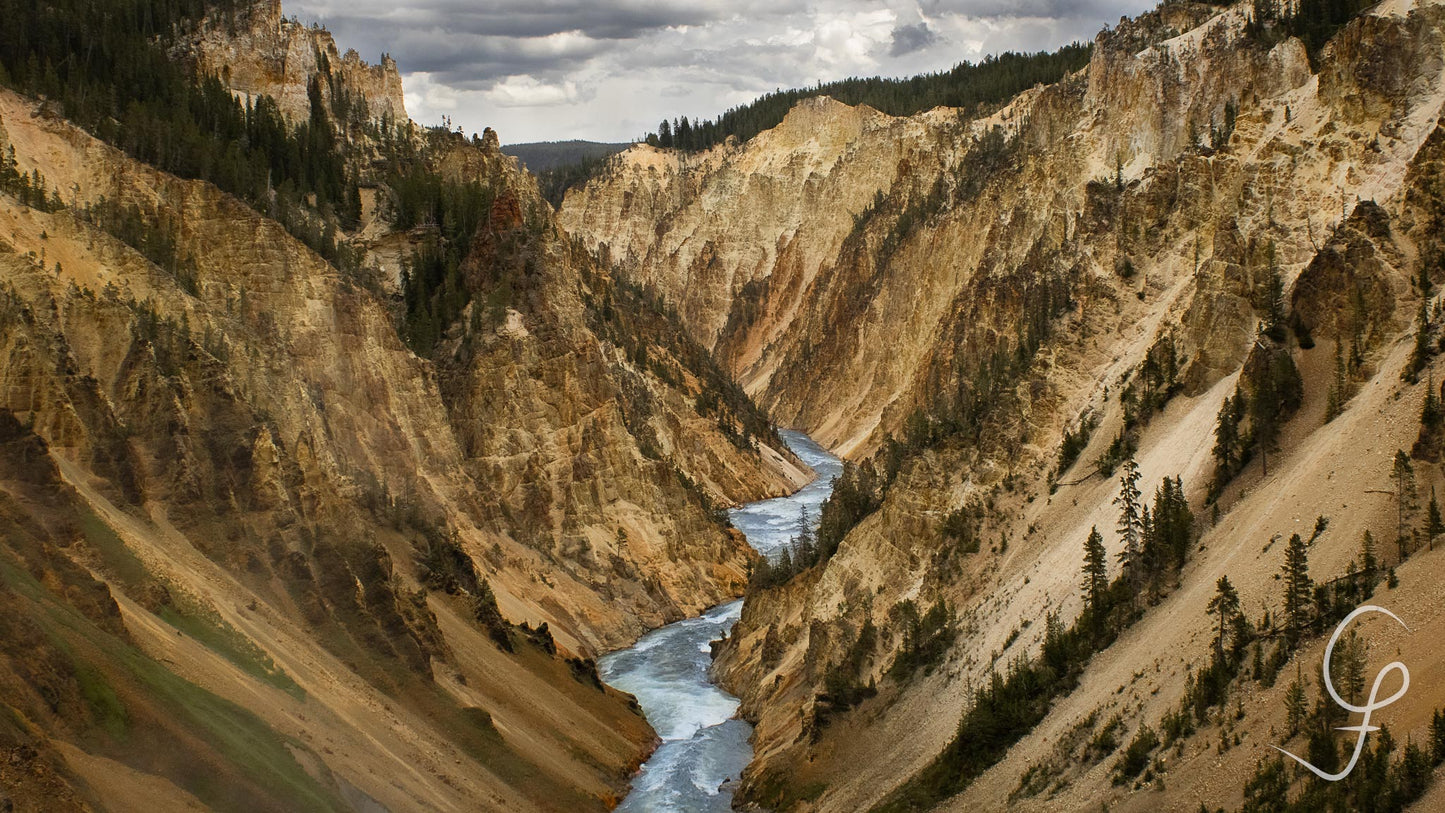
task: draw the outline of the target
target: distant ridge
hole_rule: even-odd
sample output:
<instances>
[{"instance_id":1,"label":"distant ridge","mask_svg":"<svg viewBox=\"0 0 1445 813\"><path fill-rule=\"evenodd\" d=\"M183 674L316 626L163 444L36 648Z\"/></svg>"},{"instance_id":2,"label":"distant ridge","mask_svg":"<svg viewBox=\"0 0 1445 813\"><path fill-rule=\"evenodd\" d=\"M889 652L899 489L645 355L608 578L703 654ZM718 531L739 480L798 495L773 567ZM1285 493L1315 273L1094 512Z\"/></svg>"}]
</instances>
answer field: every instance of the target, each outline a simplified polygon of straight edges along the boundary
<instances>
[{"instance_id":1,"label":"distant ridge","mask_svg":"<svg viewBox=\"0 0 1445 813\"><path fill-rule=\"evenodd\" d=\"M729 109L714 120L689 121L688 117L661 121L656 132L647 134L645 141L655 146L693 151L704 150L735 136L741 143L778 125L796 104L806 98L827 96L851 106L867 105L893 116L907 116L938 107L951 107L975 113L988 106L1000 104L1032 86L1052 84L1089 63L1093 44L1075 41L1052 52L1019 53L1011 51L988 56L978 63L963 61L949 70L896 78L880 77L853 77L824 84L766 93L750 103Z\"/></svg>"},{"instance_id":2,"label":"distant ridge","mask_svg":"<svg viewBox=\"0 0 1445 813\"><path fill-rule=\"evenodd\" d=\"M561 166L581 163L590 159L603 158L617 153L629 147L631 143L606 143L581 140L536 142L506 145L501 148L502 153L518 157L530 172L539 173Z\"/></svg>"}]
</instances>

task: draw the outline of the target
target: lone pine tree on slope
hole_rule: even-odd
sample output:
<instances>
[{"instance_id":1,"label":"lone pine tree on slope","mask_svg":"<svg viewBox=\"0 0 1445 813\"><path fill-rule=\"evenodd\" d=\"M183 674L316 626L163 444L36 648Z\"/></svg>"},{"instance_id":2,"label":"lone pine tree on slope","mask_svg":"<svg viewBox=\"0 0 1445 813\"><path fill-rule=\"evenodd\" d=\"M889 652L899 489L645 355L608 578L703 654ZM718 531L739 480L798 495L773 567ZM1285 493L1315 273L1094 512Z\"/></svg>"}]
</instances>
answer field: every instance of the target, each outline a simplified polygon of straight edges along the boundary
<instances>
[{"instance_id":1,"label":"lone pine tree on slope","mask_svg":"<svg viewBox=\"0 0 1445 813\"><path fill-rule=\"evenodd\" d=\"M1218 628L1215 640L1216 658L1222 663L1225 657L1225 643L1233 619L1239 614L1241 606L1239 596L1227 576L1221 576L1216 585L1216 594L1209 603L1207 609L1210 614L1218 617Z\"/></svg>"},{"instance_id":2,"label":"lone pine tree on slope","mask_svg":"<svg viewBox=\"0 0 1445 813\"><path fill-rule=\"evenodd\" d=\"M1137 578L1137 572L1141 563L1143 531L1143 513L1141 507L1141 494L1138 484L1140 474L1137 463L1131 454L1123 463L1120 480L1121 490L1114 503L1120 506L1120 519L1118 529L1123 545L1118 557L1131 581Z\"/></svg>"},{"instance_id":3,"label":"lone pine tree on slope","mask_svg":"<svg viewBox=\"0 0 1445 813\"><path fill-rule=\"evenodd\" d=\"M1305 544L1299 534L1293 534L1288 543L1285 562L1282 573L1285 589L1285 613L1288 625L1287 633L1291 643L1297 642L1301 631L1308 623L1312 589L1312 583L1308 573L1308 558Z\"/></svg>"},{"instance_id":4,"label":"lone pine tree on slope","mask_svg":"<svg viewBox=\"0 0 1445 813\"><path fill-rule=\"evenodd\" d=\"M1399 557L1402 561L1409 554L1409 541L1407 529L1416 508L1416 481L1413 466L1408 456L1403 450L1399 450L1395 456L1391 477L1395 487L1397 507L1397 543L1399 550Z\"/></svg>"},{"instance_id":5,"label":"lone pine tree on slope","mask_svg":"<svg viewBox=\"0 0 1445 813\"><path fill-rule=\"evenodd\" d=\"M1107 557L1102 538L1095 525L1091 530L1084 544L1083 587L1086 610L1091 616L1097 628L1102 622L1103 608L1108 589L1107 570Z\"/></svg>"}]
</instances>

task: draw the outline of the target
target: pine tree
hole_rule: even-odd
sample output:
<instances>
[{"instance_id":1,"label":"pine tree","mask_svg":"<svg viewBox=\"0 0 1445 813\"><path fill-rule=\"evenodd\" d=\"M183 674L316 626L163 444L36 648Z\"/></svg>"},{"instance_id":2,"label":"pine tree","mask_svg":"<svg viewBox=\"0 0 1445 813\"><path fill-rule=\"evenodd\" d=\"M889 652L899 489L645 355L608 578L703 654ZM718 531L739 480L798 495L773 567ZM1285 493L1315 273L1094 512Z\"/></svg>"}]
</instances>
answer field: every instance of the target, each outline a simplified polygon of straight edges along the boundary
<instances>
[{"instance_id":1,"label":"pine tree","mask_svg":"<svg viewBox=\"0 0 1445 813\"><path fill-rule=\"evenodd\" d=\"M359 227L363 211L363 206L361 198L359 185L356 179L352 178L346 185L346 197L342 211L343 223L348 230L353 230Z\"/></svg>"},{"instance_id":2,"label":"pine tree","mask_svg":"<svg viewBox=\"0 0 1445 813\"><path fill-rule=\"evenodd\" d=\"M818 558L811 517L805 504L800 509L798 534L796 538L796 564L799 570L805 569L816 563Z\"/></svg>"},{"instance_id":3,"label":"pine tree","mask_svg":"<svg viewBox=\"0 0 1445 813\"><path fill-rule=\"evenodd\" d=\"M1084 563L1082 571L1084 575L1083 590L1087 611L1091 614L1097 627L1102 624L1108 587L1107 572L1107 557L1102 538L1095 525L1091 530L1084 545Z\"/></svg>"},{"instance_id":4,"label":"pine tree","mask_svg":"<svg viewBox=\"0 0 1445 813\"><path fill-rule=\"evenodd\" d=\"M1427 512L1426 535L1429 550L1433 551L1433 543L1436 537L1445 532L1445 519L1442 519L1441 510L1436 497L1434 486L1432 485Z\"/></svg>"},{"instance_id":5,"label":"pine tree","mask_svg":"<svg viewBox=\"0 0 1445 813\"><path fill-rule=\"evenodd\" d=\"M1349 369L1352 374L1357 373L1364 362L1364 355L1367 345L1368 310L1365 304L1362 290L1357 287L1351 293L1351 323L1352 327L1348 359Z\"/></svg>"},{"instance_id":6,"label":"pine tree","mask_svg":"<svg viewBox=\"0 0 1445 813\"><path fill-rule=\"evenodd\" d=\"M1278 450L1280 396L1274 375L1267 372L1255 382L1250 402L1251 438L1254 445L1261 452L1261 461L1262 475L1268 477L1268 458L1270 453Z\"/></svg>"},{"instance_id":7,"label":"pine tree","mask_svg":"<svg viewBox=\"0 0 1445 813\"><path fill-rule=\"evenodd\" d=\"M1166 477L1156 493L1154 513L1154 534L1161 549L1169 554L1174 567L1179 568L1183 566L1193 534L1194 516L1184 493L1181 476L1171 479Z\"/></svg>"},{"instance_id":8,"label":"pine tree","mask_svg":"<svg viewBox=\"0 0 1445 813\"><path fill-rule=\"evenodd\" d=\"M1437 766L1445 762L1445 710L1436 710L1432 716L1431 731L1431 739L1433 746L1433 762Z\"/></svg>"},{"instance_id":9,"label":"pine tree","mask_svg":"<svg viewBox=\"0 0 1445 813\"><path fill-rule=\"evenodd\" d=\"M1281 272L1276 257L1276 249L1272 240L1266 247L1268 270L1266 297L1266 322L1265 333L1277 343L1285 339L1285 308L1284 287Z\"/></svg>"},{"instance_id":10,"label":"pine tree","mask_svg":"<svg viewBox=\"0 0 1445 813\"><path fill-rule=\"evenodd\" d=\"M1147 503L1142 505L1141 530L1142 528L1141 559L1144 572L1152 585L1162 573L1166 560L1164 553L1164 547L1159 537L1158 528L1155 517Z\"/></svg>"},{"instance_id":11,"label":"pine tree","mask_svg":"<svg viewBox=\"0 0 1445 813\"><path fill-rule=\"evenodd\" d=\"M1308 573L1308 563L1307 550L1302 538L1297 533L1292 535L1288 543L1285 562L1282 573L1285 589L1285 613L1289 627L1287 632L1291 643L1297 641L1300 633L1308 623L1312 588L1312 583Z\"/></svg>"},{"instance_id":12,"label":"pine tree","mask_svg":"<svg viewBox=\"0 0 1445 813\"><path fill-rule=\"evenodd\" d=\"M1327 396L1326 421L1331 421L1343 412L1348 393L1348 375L1342 343L1337 337L1335 343L1335 360L1333 377L1330 389Z\"/></svg>"},{"instance_id":13,"label":"pine tree","mask_svg":"<svg viewBox=\"0 0 1445 813\"><path fill-rule=\"evenodd\" d=\"M1254 628L1242 611L1238 611L1232 614L1230 626L1231 649L1230 653L1234 663L1238 664L1242 659L1244 648L1248 642L1254 638Z\"/></svg>"},{"instance_id":14,"label":"pine tree","mask_svg":"<svg viewBox=\"0 0 1445 813\"><path fill-rule=\"evenodd\" d=\"M1232 397L1226 398L1218 414L1213 452L1216 463L1216 467L1212 492L1216 496L1233 476L1240 461L1240 442L1239 425L1245 411L1245 405L1243 393L1237 389Z\"/></svg>"},{"instance_id":15,"label":"pine tree","mask_svg":"<svg viewBox=\"0 0 1445 813\"><path fill-rule=\"evenodd\" d=\"M775 563L770 566L774 580L778 583L782 583L792 578L796 571L793 557L789 545L785 544L780 547Z\"/></svg>"},{"instance_id":16,"label":"pine tree","mask_svg":"<svg viewBox=\"0 0 1445 813\"><path fill-rule=\"evenodd\" d=\"M1357 703L1362 699L1366 681L1365 674L1367 645L1358 635L1354 629L1350 629L1342 643L1333 652L1338 663L1332 665L1331 674L1338 675L1337 681L1343 697L1351 703Z\"/></svg>"},{"instance_id":17,"label":"pine tree","mask_svg":"<svg viewBox=\"0 0 1445 813\"><path fill-rule=\"evenodd\" d=\"M1439 428L1445 415L1442 411L1440 399L1436 392L1433 373L1430 374L1424 401L1422 405L1420 420L1422 426L1428 430Z\"/></svg>"},{"instance_id":18,"label":"pine tree","mask_svg":"<svg viewBox=\"0 0 1445 813\"><path fill-rule=\"evenodd\" d=\"M1297 663L1297 672L1295 680L1291 683L1286 692L1285 703L1287 714L1288 736L1292 737L1298 734L1305 719L1307 711L1307 696L1304 678Z\"/></svg>"},{"instance_id":19,"label":"pine tree","mask_svg":"<svg viewBox=\"0 0 1445 813\"><path fill-rule=\"evenodd\" d=\"M1418 374L1428 363L1432 354L1430 338L1431 328L1428 309L1428 299L1422 298L1418 310L1416 319L1417 325L1414 348L1401 377L1413 384L1418 380Z\"/></svg>"},{"instance_id":20,"label":"pine tree","mask_svg":"<svg viewBox=\"0 0 1445 813\"><path fill-rule=\"evenodd\" d=\"M1223 663L1225 659L1225 640L1234 618L1240 611L1240 598L1227 576L1221 576L1216 584L1216 594L1209 603L1207 609L1210 614L1218 617L1218 625L1215 643L1216 657L1219 663Z\"/></svg>"},{"instance_id":21,"label":"pine tree","mask_svg":"<svg viewBox=\"0 0 1445 813\"><path fill-rule=\"evenodd\" d=\"M1125 571L1134 580L1138 575L1137 571L1141 565L1143 533L1143 521L1138 483L1140 474L1137 463L1131 454L1123 463L1120 479L1120 493L1113 502L1120 507L1120 517L1118 529L1123 545L1118 557Z\"/></svg>"},{"instance_id":22,"label":"pine tree","mask_svg":"<svg viewBox=\"0 0 1445 813\"><path fill-rule=\"evenodd\" d=\"M1289 794L1291 778L1282 756L1261 760L1256 766L1254 775L1244 784L1244 803L1241 809L1245 813L1281 813L1289 809Z\"/></svg>"},{"instance_id":23,"label":"pine tree","mask_svg":"<svg viewBox=\"0 0 1445 813\"><path fill-rule=\"evenodd\" d=\"M1332 771L1338 767L1339 754L1333 736L1333 728L1344 723L1350 713L1335 703L1323 680L1316 685L1316 698L1313 710L1307 721L1307 727L1313 735L1309 750L1309 759L1319 767ZM1336 691L1343 687L1340 678L1332 669L1331 678L1336 684Z\"/></svg>"},{"instance_id":24,"label":"pine tree","mask_svg":"<svg viewBox=\"0 0 1445 813\"><path fill-rule=\"evenodd\" d=\"M1371 532L1367 528L1363 534L1361 542L1360 563L1360 573L1364 583L1363 594L1367 597L1371 594L1378 579L1378 572L1379 564L1376 552L1376 546Z\"/></svg>"},{"instance_id":25,"label":"pine tree","mask_svg":"<svg viewBox=\"0 0 1445 813\"><path fill-rule=\"evenodd\" d=\"M1416 507L1416 481L1413 467L1408 456L1403 450L1398 450L1395 457L1391 477L1394 484L1397 507L1397 541L1400 561L1408 555L1409 542L1406 532Z\"/></svg>"}]
</instances>

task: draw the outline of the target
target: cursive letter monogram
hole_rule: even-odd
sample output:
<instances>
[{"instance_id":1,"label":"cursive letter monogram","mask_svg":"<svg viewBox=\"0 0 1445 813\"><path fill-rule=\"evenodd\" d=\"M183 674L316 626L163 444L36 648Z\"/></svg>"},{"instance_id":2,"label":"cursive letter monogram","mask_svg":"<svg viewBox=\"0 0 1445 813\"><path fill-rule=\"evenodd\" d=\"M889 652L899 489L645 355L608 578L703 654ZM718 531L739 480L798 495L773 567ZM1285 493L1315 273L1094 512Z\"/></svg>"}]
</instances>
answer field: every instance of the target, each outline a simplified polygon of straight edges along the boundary
<instances>
[{"instance_id":1,"label":"cursive letter monogram","mask_svg":"<svg viewBox=\"0 0 1445 813\"><path fill-rule=\"evenodd\" d=\"M1362 706L1353 705L1342 698L1333 685L1330 672L1330 664L1334 646L1345 629L1356 617L1369 612L1378 612L1389 616L1408 631L1408 626L1390 611L1376 605L1363 605L1348 614L1337 626L1326 647L1323 658L1323 684L1334 701L1349 712L1363 714L1360 725L1340 727L1336 730L1359 732L1352 756L1341 772L1334 774L1327 773L1309 762L1277 746L1270 746L1293 759L1326 781L1338 781L1351 773L1361 755L1366 736L1380 727L1369 725L1372 713L1397 701L1407 692L1409 685L1409 672L1403 663L1397 661L1389 663L1377 673L1370 691L1368 702ZM1383 700L1378 700L1377 695L1386 676L1393 671L1399 671L1403 683L1396 692Z\"/></svg>"}]
</instances>

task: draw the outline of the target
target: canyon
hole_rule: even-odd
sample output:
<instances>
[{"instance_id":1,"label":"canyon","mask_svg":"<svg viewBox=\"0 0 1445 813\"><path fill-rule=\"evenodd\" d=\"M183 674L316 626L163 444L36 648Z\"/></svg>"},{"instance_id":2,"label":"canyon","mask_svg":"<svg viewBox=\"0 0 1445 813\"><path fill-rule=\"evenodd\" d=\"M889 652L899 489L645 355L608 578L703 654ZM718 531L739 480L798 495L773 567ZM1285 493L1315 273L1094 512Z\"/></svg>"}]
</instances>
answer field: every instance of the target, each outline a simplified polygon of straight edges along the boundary
<instances>
[{"instance_id":1,"label":"canyon","mask_svg":"<svg viewBox=\"0 0 1445 813\"><path fill-rule=\"evenodd\" d=\"M751 760L729 792L735 804L777 811L1241 808L1274 746L1304 748L1288 709L1292 687L1318 674L1324 638L1282 626L1281 571L1299 533L1319 596L1357 584L1369 549L1367 595L1408 622L1359 621L1371 664L1398 658L1415 676L1410 694L1383 715L1398 743L1430 743L1445 673L1445 559L1424 510L1441 477L1439 287L1445 276L1445 6L1435 0L1385 0L1309 44L1245 4L1168 3L1100 32L1085 67L992 104L895 116L819 95L799 101L774 128L697 151L633 144L553 208L491 130L470 136L409 121L395 61L367 64L322 29L285 18L277 0L221 4L168 41L166 57L211 80L248 128L272 115L338 161L299 170L278 158L256 191L207 166L162 168L128 153L105 119L83 127L59 99L0 85L0 617L0 787L13 809L597 810L622 803L647 756L679 740L609 681L668 624L717 624L710 672L751 727ZM1036 720L983 744L997 752L968 763L970 720L986 702L1098 620L1080 573L1091 528L1127 601L1062 679L1034 692ZM1143 502L1189 513L1175 562L1141 589L1119 523L1120 477L1136 469ZM1238 663L1221 701L1196 701L1224 635L1213 601L1227 576L1258 660L1273 668ZM809 466L773 427L803 432L846 463ZM1235 403L1255 447L1237 455L1221 437ZM758 520L760 503L818 508L818 513ZM1410 808L1445 805L1437 781ZM1405 504L1402 458L1420 499ZM785 541L810 520L817 536Z\"/></svg>"}]
</instances>

